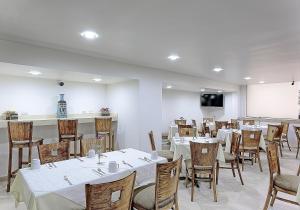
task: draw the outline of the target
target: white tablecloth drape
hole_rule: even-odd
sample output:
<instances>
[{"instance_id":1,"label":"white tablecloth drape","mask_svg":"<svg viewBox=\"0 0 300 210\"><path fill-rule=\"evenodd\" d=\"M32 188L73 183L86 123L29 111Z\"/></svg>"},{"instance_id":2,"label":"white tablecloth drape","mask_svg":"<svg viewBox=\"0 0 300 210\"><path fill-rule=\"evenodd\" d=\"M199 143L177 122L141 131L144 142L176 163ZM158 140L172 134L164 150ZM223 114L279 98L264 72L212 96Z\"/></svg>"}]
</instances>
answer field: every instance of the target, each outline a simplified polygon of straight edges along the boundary
<instances>
[{"instance_id":1,"label":"white tablecloth drape","mask_svg":"<svg viewBox=\"0 0 300 210\"><path fill-rule=\"evenodd\" d=\"M266 125L240 125L240 130L262 130L262 135L266 135L267 133L268 126Z\"/></svg>"},{"instance_id":2,"label":"white tablecloth drape","mask_svg":"<svg viewBox=\"0 0 300 210\"><path fill-rule=\"evenodd\" d=\"M176 125L170 125L169 129L168 138L169 139L173 139L171 138L175 137L175 134L178 133L178 126ZM207 126L208 126L210 130L214 130L215 128L215 124L213 123L208 123ZM197 129L200 130L202 130L202 126L198 125L200 126L197 125Z\"/></svg>"},{"instance_id":3,"label":"white tablecloth drape","mask_svg":"<svg viewBox=\"0 0 300 210\"><path fill-rule=\"evenodd\" d=\"M217 139L225 141L226 145L225 148L225 152L230 152L232 136L232 132L237 132L241 134L241 130L231 129L219 129L217 135ZM263 135L261 135L259 146L261 148L266 151L266 144ZM242 142L242 139L241 140Z\"/></svg>"},{"instance_id":4,"label":"white tablecloth drape","mask_svg":"<svg viewBox=\"0 0 300 210\"><path fill-rule=\"evenodd\" d=\"M191 158L190 149L190 141L204 143L212 143L217 142L217 139L202 137L192 138L194 137L185 137L181 138L172 138L171 142L171 146L170 150L174 152L174 159L178 159L181 155L183 155L183 159L189 159ZM217 155L217 159L220 161L225 162L225 158L223 149L221 144L219 144L218 154Z\"/></svg>"},{"instance_id":5,"label":"white tablecloth drape","mask_svg":"<svg viewBox=\"0 0 300 210\"><path fill-rule=\"evenodd\" d=\"M150 154L134 149L124 149L125 153L117 151L105 153L106 157L101 157L101 161L104 164L98 165L98 158L82 158L83 162L77 159L72 159L55 163L57 168L50 168L46 165L42 165L40 169L32 170L30 168L20 169L12 185L11 191L17 202L25 202L28 210L51 210L55 209L59 210L78 209L78 210L85 209L85 184L89 183L93 184L109 182L120 179L131 173L133 170L137 171L136 186L155 181L156 171L156 163L162 163L168 161L164 158L160 157L157 159L149 162L139 159L144 157L151 158ZM108 162L113 160L119 164L119 170L115 173L108 173ZM97 168L101 168L106 174L101 176L92 170ZM71 185L63 179L66 175L73 185ZM122 163L123 160L133 166L133 168Z\"/></svg>"}]
</instances>

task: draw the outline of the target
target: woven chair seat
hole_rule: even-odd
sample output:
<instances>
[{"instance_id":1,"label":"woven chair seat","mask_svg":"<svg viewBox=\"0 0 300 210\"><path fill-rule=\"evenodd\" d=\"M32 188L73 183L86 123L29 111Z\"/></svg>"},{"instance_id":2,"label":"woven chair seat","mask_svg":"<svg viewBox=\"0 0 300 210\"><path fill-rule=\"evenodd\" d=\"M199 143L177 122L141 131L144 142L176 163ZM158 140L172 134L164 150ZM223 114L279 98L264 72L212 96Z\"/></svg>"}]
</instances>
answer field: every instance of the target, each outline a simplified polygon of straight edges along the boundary
<instances>
[{"instance_id":1,"label":"woven chair seat","mask_svg":"<svg viewBox=\"0 0 300 210\"><path fill-rule=\"evenodd\" d=\"M274 184L279 187L285 190L288 190L296 193L298 189L298 187L300 183L300 177L295 175L276 175L274 179Z\"/></svg>"},{"instance_id":2,"label":"woven chair seat","mask_svg":"<svg viewBox=\"0 0 300 210\"><path fill-rule=\"evenodd\" d=\"M20 145L24 146L22 145L27 146L29 146L30 141L28 140L24 140L26 141L12 141L13 145L16 146L22 146ZM33 138L32 141L33 146L39 145L42 141L43 143L43 139L41 138Z\"/></svg>"},{"instance_id":3,"label":"woven chair seat","mask_svg":"<svg viewBox=\"0 0 300 210\"><path fill-rule=\"evenodd\" d=\"M154 210L155 204L155 183L152 183L145 186L138 188L134 191L134 195L133 202L138 205L148 210ZM173 202L173 198L170 198L161 203L159 207L162 208Z\"/></svg>"},{"instance_id":4,"label":"woven chair seat","mask_svg":"<svg viewBox=\"0 0 300 210\"><path fill-rule=\"evenodd\" d=\"M233 155L227 152L224 152L225 161L227 162L228 161L232 161L236 159L237 158Z\"/></svg>"},{"instance_id":5,"label":"woven chair seat","mask_svg":"<svg viewBox=\"0 0 300 210\"><path fill-rule=\"evenodd\" d=\"M173 152L169 150L160 150L162 151L158 151L158 156L160 156L166 158L168 160L173 160L174 152Z\"/></svg>"}]
</instances>

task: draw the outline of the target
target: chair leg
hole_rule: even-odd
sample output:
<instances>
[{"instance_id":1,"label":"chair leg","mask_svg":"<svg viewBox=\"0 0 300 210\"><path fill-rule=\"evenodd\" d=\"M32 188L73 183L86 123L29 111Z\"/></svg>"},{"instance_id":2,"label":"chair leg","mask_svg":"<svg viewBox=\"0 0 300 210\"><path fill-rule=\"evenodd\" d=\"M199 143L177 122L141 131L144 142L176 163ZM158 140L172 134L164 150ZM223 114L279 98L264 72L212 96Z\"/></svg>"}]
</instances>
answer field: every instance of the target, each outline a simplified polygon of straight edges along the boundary
<instances>
[{"instance_id":1,"label":"chair leg","mask_svg":"<svg viewBox=\"0 0 300 210\"><path fill-rule=\"evenodd\" d=\"M242 171L244 171L244 150L242 153Z\"/></svg>"},{"instance_id":2,"label":"chair leg","mask_svg":"<svg viewBox=\"0 0 300 210\"><path fill-rule=\"evenodd\" d=\"M275 189L274 188L272 197L270 205L272 208L275 201L275 199L277 195L277 190Z\"/></svg>"},{"instance_id":3,"label":"chair leg","mask_svg":"<svg viewBox=\"0 0 300 210\"><path fill-rule=\"evenodd\" d=\"M185 183L186 189L188 185L188 170L186 170L186 174Z\"/></svg>"},{"instance_id":4,"label":"chair leg","mask_svg":"<svg viewBox=\"0 0 300 210\"><path fill-rule=\"evenodd\" d=\"M32 155L32 145L29 145L28 152L28 164L31 163Z\"/></svg>"},{"instance_id":5,"label":"chair leg","mask_svg":"<svg viewBox=\"0 0 300 210\"><path fill-rule=\"evenodd\" d=\"M74 143L74 156L76 159L77 155L77 140L79 139L75 138Z\"/></svg>"},{"instance_id":6,"label":"chair leg","mask_svg":"<svg viewBox=\"0 0 300 210\"><path fill-rule=\"evenodd\" d=\"M271 198L272 192L272 185L270 185L269 188L267 196L264 207L264 210L267 210L269 206Z\"/></svg>"},{"instance_id":7,"label":"chair leg","mask_svg":"<svg viewBox=\"0 0 300 210\"><path fill-rule=\"evenodd\" d=\"M297 149L296 160L298 157L300 146L300 141L298 141L298 145Z\"/></svg>"},{"instance_id":8,"label":"chair leg","mask_svg":"<svg viewBox=\"0 0 300 210\"><path fill-rule=\"evenodd\" d=\"M233 177L236 177L234 169L234 162L231 162L231 167L233 175Z\"/></svg>"},{"instance_id":9,"label":"chair leg","mask_svg":"<svg viewBox=\"0 0 300 210\"><path fill-rule=\"evenodd\" d=\"M216 185L216 181L215 176L216 178L215 173L214 171L212 176L213 178L212 177L213 187L214 201L217 202L217 198Z\"/></svg>"},{"instance_id":10,"label":"chair leg","mask_svg":"<svg viewBox=\"0 0 300 210\"><path fill-rule=\"evenodd\" d=\"M290 152L291 150L291 148L289 142L288 137L286 137L286 141L289 149Z\"/></svg>"},{"instance_id":11,"label":"chair leg","mask_svg":"<svg viewBox=\"0 0 300 210\"><path fill-rule=\"evenodd\" d=\"M242 184L243 186L244 184L243 179L242 178L240 169L239 164L239 159L237 159L236 162L236 164L239 176L240 180Z\"/></svg>"},{"instance_id":12,"label":"chair leg","mask_svg":"<svg viewBox=\"0 0 300 210\"><path fill-rule=\"evenodd\" d=\"M175 201L175 210L179 210L178 200L178 196L176 194Z\"/></svg>"},{"instance_id":13,"label":"chair leg","mask_svg":"<svg viewBox=\"0 0 300 210\"><path fill-rule=\"evenodd\" d=\"M21 169L22 168L23 156L23 148L19 148L18 153L18 169Z\"/></svg>"},{"instance_id":14,"label":"chair leg","mask_svg":"<svg viewBox=\"0 0 300 210\"><path fill-rule=\"evenodd\" d=\"M220 165L219 166L219 161L217 161L217 165L216 168L217 166L216 171L216 184L218 184L219 173L219 169Z\"/></svg>"},{"instance_id":15,"label":"chair leg","mask_svg":"<svg viewBox=\"0 0 300 210\"><path fill-rule=\"evenodd\" d=\"M283 157L282 152L282 148L281 143L278 144L280 150L280 154L282 158Z\"/></svg>"},{"instance_id":16,"label":"chair leg","mask_svg":"<svg viewBox=\"0 0 300 210\"><path fill-rule=\"evenodd\" d=\"M257 155L259 165L260 171L263 172L262 167L260 156L259 150L258 148Z\"/></svg>"},{"instance_id":17,"label":"chair leg","mask_svg":"<svg viewBox=\"0 0 300 210\"><path fill-rule=\"evenodd\" d=\"M195 176L193 172L192 175L192 182L191 195L191 202L193 202L194 194L194 190L195 180L194 176Z\"/></svg>"},{"instance_id":18,"label":"chair leg","mask_svg":"<svg viewBox=\"0 0 300 210\"><path fill-rule=\"evenodd\" d=\"M12 173L11 175L12 167L12 147L13 146L9 145L9 156L8 169L8 173L7 177L8 181L7 186L7 190L5 191L10 192L10 187L11 177Z\"/></svg>"},{"instance_id":19,"label":"chair leg","mask_svg":"<svg viewBox=\"0 0 300 210\"><path fill-rule=\"evenodd\" d=\"M210 180L209 185L209 189L213 188L212 187L212 179L211 174L209 174L209 178Z\"/></svg>"}]
</instances>

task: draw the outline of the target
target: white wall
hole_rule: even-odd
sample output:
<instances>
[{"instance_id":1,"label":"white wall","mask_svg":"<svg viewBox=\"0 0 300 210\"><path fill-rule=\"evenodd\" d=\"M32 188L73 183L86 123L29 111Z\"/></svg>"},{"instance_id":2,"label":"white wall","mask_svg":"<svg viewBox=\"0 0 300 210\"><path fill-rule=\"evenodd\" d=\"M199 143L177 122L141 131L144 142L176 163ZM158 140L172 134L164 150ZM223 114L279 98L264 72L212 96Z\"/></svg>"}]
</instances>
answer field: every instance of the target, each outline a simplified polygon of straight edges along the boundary
<instances>
[{"instance_id":1,"label":"white wall","mask_svg":"<svg viewBox=\"0 0 300 210\"><path fill-rule=\"evenodd\" d=\"M130 81L128 82L124 82L116 84L108 85L107 88L107 95L108 105L111 109L112 112L118 113L117 143L118 148L127 148L129 147L139 149L139 125L138 112L139 108L138 97L139 85L138 81Z\"/></svg>"},{"instance_id":2,"label":"white wall","mask_svg":"<svg viewBox=\"0 0 300 210\"><path fill-rule=\"evenodd\" d=\"M163 103L163 131L167 131L170 124L173 120L182 117L189 120L194 119L198 122L201 122L203 117L213 117L217 120L228 120L232 118L238 118L238 94L234 92L235 93L224 93L224 108L201 107L200 101L200 97L201 93L197 92L190 92L186 91L172 90L164 89L163 92L162 105Z\"/></svg>"},{"instance_id":3,"label":"white wall","mask_svg":"<svg viewBox=\"0 0 300 210\"><path fill-rule=\"evenodd\" d=\"M55 114L60 93L64 93L67 102L68 114L78 114L86 112L94 113L99 111L100 108L106 105L106 86L104 85L89 83L69 82L65 82L65 86L62 87L58 86L55 80L40 79L20 77L8 76L0 75L0 94L1 98L0 107L0 114L8 110L12 110L16 111L20 114L37 115L46 115Z\"/></svg>"},{"instance_id":4,"label":"white wall","mask_svg":"<svg viewBox=\"0 0 300 210\"><path fill-rule=\"evenodd\" d=\"M248 85L247 90L247 116L260 117L286 118L298 118L299 109L298 100L298 91L300 88L300 83L298 82L293 86L289 83L282 83L264 84Z\"/></svg>"}]
</instances>

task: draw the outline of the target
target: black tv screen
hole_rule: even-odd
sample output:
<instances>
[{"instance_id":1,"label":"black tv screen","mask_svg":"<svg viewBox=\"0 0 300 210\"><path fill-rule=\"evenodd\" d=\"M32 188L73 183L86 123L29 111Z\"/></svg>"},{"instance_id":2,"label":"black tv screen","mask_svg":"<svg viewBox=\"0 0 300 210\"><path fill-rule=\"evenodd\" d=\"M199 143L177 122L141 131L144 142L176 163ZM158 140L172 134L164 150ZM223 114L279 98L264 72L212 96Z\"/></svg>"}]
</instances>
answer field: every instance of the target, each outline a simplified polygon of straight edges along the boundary
<instances>
[{"instance_id":1,"label":"black tv screen","mask_svg":"<svg viewBox=\"0 0 300 210\"><path fill-rule=\"evenodd\" d=\"M223 107L223 94L202 94L201 97L201 106L206 107Z\"/></svg>"}]
</instances>

